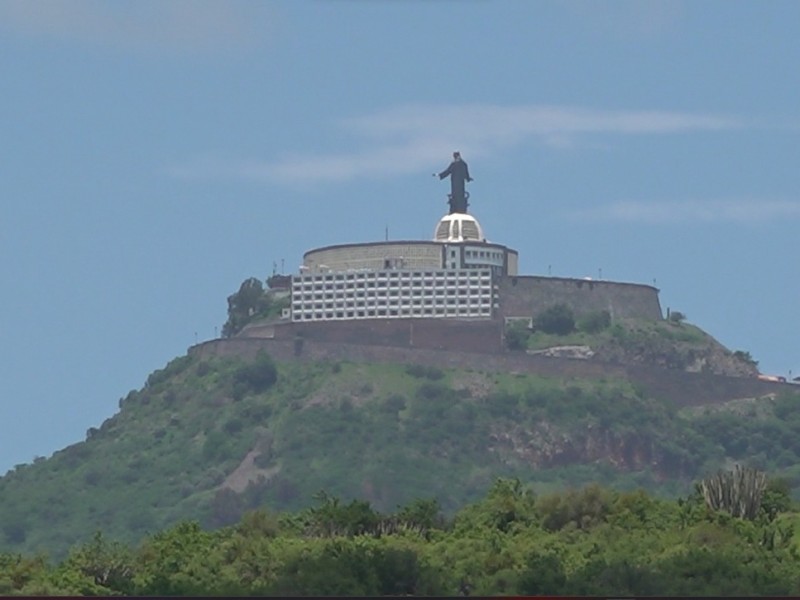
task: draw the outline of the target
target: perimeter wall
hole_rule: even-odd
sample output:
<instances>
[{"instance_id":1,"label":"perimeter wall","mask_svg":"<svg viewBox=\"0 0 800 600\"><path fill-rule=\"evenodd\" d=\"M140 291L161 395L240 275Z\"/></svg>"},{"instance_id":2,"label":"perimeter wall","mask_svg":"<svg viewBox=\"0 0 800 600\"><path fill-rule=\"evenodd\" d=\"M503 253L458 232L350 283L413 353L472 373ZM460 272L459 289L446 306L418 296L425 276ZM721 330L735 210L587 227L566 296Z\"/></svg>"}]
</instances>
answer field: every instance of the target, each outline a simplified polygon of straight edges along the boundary
<instances>
[{"instance_id":1,"label":"perimeter wall","mask_svg":"<svg viewBox=\"0 0 800 600\"><path fill-rule=\"evenodd\" d=\"M590 312L607 310L613 318L628 318L635 317L656 320L663 319L657 288L648 285L597 280L535 276L507 276L498 278L499 317L532 317L554 304L563 303L570 307L577 316Z\"/></svg>"}]
</instances>

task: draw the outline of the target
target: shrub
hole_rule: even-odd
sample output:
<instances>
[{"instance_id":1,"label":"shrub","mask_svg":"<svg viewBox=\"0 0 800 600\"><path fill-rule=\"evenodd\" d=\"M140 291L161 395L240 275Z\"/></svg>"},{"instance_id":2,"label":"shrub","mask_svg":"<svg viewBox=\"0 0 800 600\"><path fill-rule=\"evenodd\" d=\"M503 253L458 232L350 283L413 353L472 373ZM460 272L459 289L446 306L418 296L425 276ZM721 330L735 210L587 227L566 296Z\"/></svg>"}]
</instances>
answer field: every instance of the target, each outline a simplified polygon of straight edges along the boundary
<instances>
[{"instance_id":1,"label":"shrub","mask_svg":"<svg viewBox=\"0 0 800 600\"><path fill-rule=\"evenodd\" d=\"M436 400L444 398L449 394L449 388L441 383L426 382L421 384L417 391L416 398L423 400Z\"/></svg>"},{"instance_id":2,"label":"shrub","mask_svg":"<svg viewBox=\"0 0 800 600\"><path fill-rule=\"evenodd\" d=\"M563 303L559 303L547 308L538 315L535 320L535 325L537 329L549 334L566 335L574 331L575 327L574 313L570 307Z\"/></svg>"},{"instance_id":3,"label":"shrub","mask_svg":"<svg viewBox=\"0 0 800 600\"><path fill-rule=\"evenodd\" d=\"M405 371L408 374L416 378L426 378L434 381L444 378L444 372L440 369L436 367L416 364L411 364L406 366Z\"/></svg>"},{"instance_id":4,"label":"shrub","mask_svg":"<svg viewBox=\"0 0 800 600\"><path fill-rule=\"evenodd\" d=\"M530 332L525 323L513 323L506 327L505 338L507 348L513 351L527 349Z\"/></svg>"},{"instance_id":5,"label":"shrub","mask_svg":"<svg viewBox=\"0 0 800 600\"><path fill-rule=\"evenodd\" d=\"M262 350L257 355L255 360L238 368L234 374L234 386L237 393L236 396L245 391L249 391L254 393L258 393L268 390L277 380L277 369L272 359L267 353Z\"/></svg>"},{"instance_id":6,"label":"shrub","mask_svg":"<svg viewBox=\"0 0 800 600\"><path fill-rule=\"evenodd\" d=\"M578 324L578 329L587 333L597 333L606 329L611 325L611 316L608 310L601 310L588 313L579 319Z\"/></svg>"},{"instance_id":7,"label":"shrub","mask_svg":"<svg viewBox=\"0 0 800 600\"><path fill-rule=\"evenodd\" d=\"M243 429L243 423L239 418L233 417L224 424L223 428L227 433L231 434L235 434L239 432Z\"/></svg>"},{"instance_id":8,"label":"shrub","mask_svg":"<svg viewBox=\"0 0 800 600\"><path fill-rule=\"evenodd\" d=\"M733 357L736 359L754 366L758 366L758 361L754 360L750 353L751 352L738 350L733 353Z\"/></svg>"},{"instance_id":9,"label":"shrub","mask_svg":"<svg viewBox=\"0 0 800 600\"><path fill-rule=\"evenodd\" d=\"M675 323L680 323L686 320L686 316L684 313L677 311L671 311L668 318L670 322Z\"/></svg>"},{"instance_id":10,"label":"shrub","mask_svg":"<svg viewBox=\"0 0 800 600\"><path fill-rule=\"evenodd\" d=\"M405 397L400 394L394 393L387 397L384 403L384 407L387 412L395 414L400 411L406 409L406 401Z\"/></svg>"}]
</instances>

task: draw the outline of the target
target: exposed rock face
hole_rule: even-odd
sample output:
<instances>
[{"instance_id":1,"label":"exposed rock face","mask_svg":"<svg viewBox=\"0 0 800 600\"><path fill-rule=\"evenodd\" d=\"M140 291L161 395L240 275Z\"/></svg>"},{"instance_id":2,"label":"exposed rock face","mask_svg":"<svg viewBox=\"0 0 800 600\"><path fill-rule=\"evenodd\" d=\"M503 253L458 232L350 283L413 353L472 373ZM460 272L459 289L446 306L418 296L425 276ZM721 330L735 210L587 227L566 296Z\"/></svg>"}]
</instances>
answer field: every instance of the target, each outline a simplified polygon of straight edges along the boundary
<instances>
[{"instance_id":1,"label":"exposed rock face","mask_svg":"<svg viewBox=\"0 0 800 600\"><path fill-rule=\"evenodd\" d=\"M557 346L548 348L541 350L529 350L527 354L536 355L541 355L560 358L590 359L595 353L589 346L583 345L574 345L572 346Z\"/></svg>"},{"instance_id":2,"label":"exposed rock face","mask_svg":"<svg viewBox=\"0 0 800 600\"><path fill-rule=\"evenodd\" d=\"M615 431L608 428L590 425L577 430L567 431L546 421L533 428L496 429L491 436L488 450L497 455L507 464L522 462L534 469L545 469L578 464L605 463L623 471L634 471L649 469L660 477L679 477L685 474L688 466L660 452L653 440L634 431Z\"/></svg>"}]
</instances>

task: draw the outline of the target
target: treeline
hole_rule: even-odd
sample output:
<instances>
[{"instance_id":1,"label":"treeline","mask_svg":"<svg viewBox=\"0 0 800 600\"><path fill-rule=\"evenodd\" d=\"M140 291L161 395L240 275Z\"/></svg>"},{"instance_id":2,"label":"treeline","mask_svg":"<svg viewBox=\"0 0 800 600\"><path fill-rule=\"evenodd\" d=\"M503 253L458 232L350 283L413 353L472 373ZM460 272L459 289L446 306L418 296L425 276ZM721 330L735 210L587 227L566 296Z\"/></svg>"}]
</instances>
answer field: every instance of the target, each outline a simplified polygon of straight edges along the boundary
<instances>
[{"instance_id":1,"label":"treeline","mask_svg":"<svg viewBox=\"0 0 800 600\"><path fill-rule=\"evenodd\" d=\"M499 479L484 499L461 510L452 519L444 518L435 500L417 500L390 514L380 514L364 501L344 502L323 492L316 496L316 506L297 513L275 514L262 510L248 513L235 525L213 531L204 530L195 522L184 522L148 537L135 548L106 539L101 533L71 550L65 560L53 565L43 556L0 554L0 595L426 595L677 595L681 596L796 595L800 592L800 559L793 534L798 518L784 482L735 476L699 483L691 496L677 500L660 500L641 491L618 492L593 484L582 489L537 496L515 479ZM744 517L733 517L741 497L756 501Z\"/></svg>"}]
</instances>

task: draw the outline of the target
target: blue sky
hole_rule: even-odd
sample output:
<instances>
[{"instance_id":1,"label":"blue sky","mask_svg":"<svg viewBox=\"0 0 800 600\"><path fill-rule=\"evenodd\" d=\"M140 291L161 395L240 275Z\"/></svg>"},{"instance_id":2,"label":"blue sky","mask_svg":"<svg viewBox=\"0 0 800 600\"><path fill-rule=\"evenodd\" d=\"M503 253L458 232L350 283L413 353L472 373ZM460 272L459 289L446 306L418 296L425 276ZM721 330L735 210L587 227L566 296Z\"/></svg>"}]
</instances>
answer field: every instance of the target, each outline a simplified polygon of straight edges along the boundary
<instances>
[{"instance_id":1,"label":"blue sky","mask_svg":"<svg viewBox=\"0 0 800 600\"><path fill-rule=\"evenodd\" d=\"M471 167L471 208L490 240L519 250L521 272L654 283L661 289L662 307L680 311L731 349L749 350L765 373L800 375L798 239L800 224L800 38L800 3L792 1L614 1L346 0L273 2L0 0L0 272L4 290L0 307L0 472L83 439L86 430L117 412L117 401L197 340L213 338L226 318L226 299L246 277L295 272L305 251L317 246L390 237L428 239L445 208L446 183L431 178L458 148Z\"/></svg>"}]
</instances>

